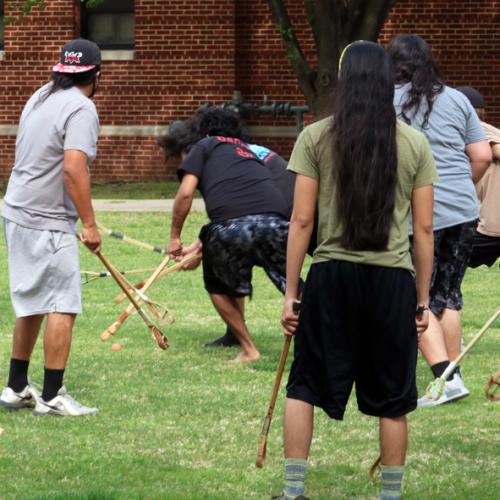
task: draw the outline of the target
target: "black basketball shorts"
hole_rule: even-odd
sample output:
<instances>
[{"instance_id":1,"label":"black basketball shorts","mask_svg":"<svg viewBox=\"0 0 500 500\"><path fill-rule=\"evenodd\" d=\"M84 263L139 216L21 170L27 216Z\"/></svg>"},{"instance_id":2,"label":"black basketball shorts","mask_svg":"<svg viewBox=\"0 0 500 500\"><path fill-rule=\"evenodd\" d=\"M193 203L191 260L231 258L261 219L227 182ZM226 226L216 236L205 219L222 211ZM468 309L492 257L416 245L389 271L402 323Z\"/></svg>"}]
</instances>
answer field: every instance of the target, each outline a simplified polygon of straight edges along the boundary
<instances>
[{"instance_id":1,"label":"black basketball shorts","mask_svg":"<svg viewBox=\"0 0 500 500\"><path fill-rule=\"evenodd\" d=\"M416 291L414 278L408 270L359 264L335 260L311 265L303 296L299 324L295 337L295 353L287 387L287 397L304 401L321 408L332 418L341 420L354 383L355 384L358 407L365 414L380 417L395 417L402 416L415 409L417 404L417 392L415 378L417 355L417 337L415 321L416 301Z\"/></svg>"}]
</instances>

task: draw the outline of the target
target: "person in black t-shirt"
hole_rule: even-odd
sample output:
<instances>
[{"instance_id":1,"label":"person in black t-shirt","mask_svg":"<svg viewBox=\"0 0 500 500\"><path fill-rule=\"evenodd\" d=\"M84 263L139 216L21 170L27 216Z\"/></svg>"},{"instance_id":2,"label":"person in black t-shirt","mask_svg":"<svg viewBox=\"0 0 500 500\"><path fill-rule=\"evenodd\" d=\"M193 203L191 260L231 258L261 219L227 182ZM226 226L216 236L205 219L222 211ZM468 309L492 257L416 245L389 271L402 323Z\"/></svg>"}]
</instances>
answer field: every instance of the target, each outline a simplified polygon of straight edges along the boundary
<instances>
[{"instance_id":1,"label":"person in black t-shirt","mask_svg":"<svg viewBox=\"0 0 500 500\"><path fill-rule=\"evenodd\" d=\"M241 131L238 118L231 112L216 108L204 113L199 122L199 134L204 138L192 145L177 171L181 184L175 198L168 249L170 254L177 259L194 249L193 245L183 250L180 238L183 225L190 209L195 190L200 189L211 222L202 228L200 238L203 249L203 270L205 287L209 293L216 309L239 341L242 351L234 360L238 362L258 360L260 354L250 338L244 319L244 297L252 294L251 276L253 265L261 266L282 293L285 287L286 255L286 245L288 233L288 210L287 201L276 185L270 170L241 138Z\"/></svg>"},{"instance_id":2,"label":"person in black t-shirt","mask_svg":"<svg viewBox=\"0 0 500 500\"><path fill-rule=\"evenodd\" d=\"M246 145L269 169L273 180L285 199L286 207L286 219L290 219L292 211L295 185L295 174L287 169L287 161L270 149L261 145L253 144ZM165 151L168 158L185 158L192 147L202 138L199 129L199 122L204 113L198 113L193 119L173 122L169 128L169 133L159 139L159 144ZM210 342L204 344L204 347L228 347L240 345L239 341L227 325L226 331L222 336ZM199 255L199 260L193 262L186 268L191 269L197 268L201 261L201 241L197 240L190 245L183 248L183 257ZM315 218L315 226L308 250L308 254L312 256L313 252L316 247L317 217L317 212Z\"/></svg>"}]
</instances>

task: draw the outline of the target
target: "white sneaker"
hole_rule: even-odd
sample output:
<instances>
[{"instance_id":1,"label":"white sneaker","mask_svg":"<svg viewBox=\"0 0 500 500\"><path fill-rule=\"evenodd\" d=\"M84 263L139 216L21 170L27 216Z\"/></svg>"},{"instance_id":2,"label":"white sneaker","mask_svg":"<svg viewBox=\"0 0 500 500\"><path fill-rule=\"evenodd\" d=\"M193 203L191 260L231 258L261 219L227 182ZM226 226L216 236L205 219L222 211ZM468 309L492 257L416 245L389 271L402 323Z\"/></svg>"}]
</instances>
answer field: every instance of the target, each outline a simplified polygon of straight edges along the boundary
<instances>
[{"instance_id":1,"label":"white sneaker","mask_svg":"<svg viewBox=\"0 0 500 500\"><path fill-rule=\"evenodd\" d=\"M77 416L94 415L100 411L96 408L91 408L82 405L67 393L66 389L63 385L59 390L56 396L51 400L47 402L40 397L36 402L36 405L33 414L37 416L53 415L58 416Z\"/></svg>"},{"instance_id":2,"label":"white sneaker","mask_svg":"<svg viewBox=\"0 0 500 500\"><path fill-rule=\"evenodd\" d=\"M29 383L21 392L15 392L11 387L5 386L0 397L0 406L9 409L15 410L25 408L31 408L35 407L36 402L39 397L39 394L35 388Z\"/></svg>"},{"instance_id":3,"label":"white sneaker","mask_svg":"<svg viewBox=\"0 0 500 500\"><path fill-rule=\"evenodd\" d=\"M417 401L418 407L432 407L461 399L466 397L470 394L467 388L466 388L462 379L458 373L455 373L452 380L446 381L443 393L439 399L435 400L430 399L425 395Z\"/></svg>"}]
</instances>

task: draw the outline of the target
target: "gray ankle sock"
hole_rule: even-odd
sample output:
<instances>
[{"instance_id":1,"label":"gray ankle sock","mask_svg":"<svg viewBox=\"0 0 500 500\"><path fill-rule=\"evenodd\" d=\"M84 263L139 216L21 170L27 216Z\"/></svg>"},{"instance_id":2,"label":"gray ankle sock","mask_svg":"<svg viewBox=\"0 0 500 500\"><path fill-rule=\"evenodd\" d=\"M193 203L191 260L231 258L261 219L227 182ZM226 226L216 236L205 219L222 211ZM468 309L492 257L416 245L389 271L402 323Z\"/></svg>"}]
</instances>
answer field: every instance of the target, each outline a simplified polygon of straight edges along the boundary
<instances>
[{"instance_id":1,"label":"gray ankle sock","mask_svg":"<svg viewBox=\"0 0 500 500\"><path fill-rule=\"evenodd\" d=\"M306 459L290 458L285 460L285 483L284 494L285 500L292 500L299 496L304 494L304 485L307 463Z\"/></svg>"},{"instance_id":2,"label":"gray ankle sock","mask_svg":"<svg viewBox=\"0 0 500 500\"><path fill-rule=\"evenodd\" d=\"M402 483L404 470L404 466L390 466L380 465L381 473L381 489L380 500L399 500L401 496Z\"/></svg>"}]
</instances>

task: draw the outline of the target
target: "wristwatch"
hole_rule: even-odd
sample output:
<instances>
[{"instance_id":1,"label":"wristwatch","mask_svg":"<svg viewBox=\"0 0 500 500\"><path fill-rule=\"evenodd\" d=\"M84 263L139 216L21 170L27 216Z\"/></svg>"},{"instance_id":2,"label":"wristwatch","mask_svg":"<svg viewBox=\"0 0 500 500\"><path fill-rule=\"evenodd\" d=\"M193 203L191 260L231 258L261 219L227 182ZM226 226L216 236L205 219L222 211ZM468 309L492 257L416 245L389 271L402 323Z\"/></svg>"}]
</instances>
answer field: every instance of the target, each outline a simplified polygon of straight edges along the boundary
<instances>
[{"instance_id":1,"label":"wristwatch","mask_svg":"<svg viewBox=\"0 0 500 500\"><path fill-rule=\"evenodd\" d=\"M424 311L429 309L428 307L423 304L419 304L416 309L416 316L420 316L419 317L423 315Z\"/></svg>"}]
</instances>

